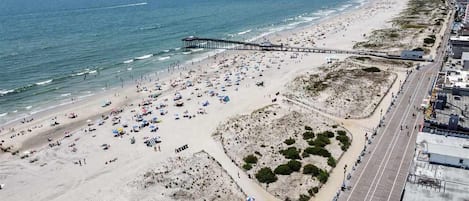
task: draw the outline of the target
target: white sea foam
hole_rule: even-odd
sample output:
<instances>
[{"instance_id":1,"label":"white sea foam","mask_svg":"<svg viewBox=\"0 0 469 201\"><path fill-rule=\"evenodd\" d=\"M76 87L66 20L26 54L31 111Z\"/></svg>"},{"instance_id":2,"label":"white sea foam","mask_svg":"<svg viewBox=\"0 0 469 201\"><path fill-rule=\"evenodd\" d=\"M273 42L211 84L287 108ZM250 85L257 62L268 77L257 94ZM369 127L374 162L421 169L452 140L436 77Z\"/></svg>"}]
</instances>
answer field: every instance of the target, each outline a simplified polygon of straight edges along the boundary
<instances>
[{"instance_id":1,"label":"white sea foam","mask_svg":"<svg viewBox=\"0 0 469 201\"><path fill-rule=\"evenodd\" d=\"M4 113L1 113L0 116L1 117L8 115L8 112Z\"/></svg>"},{"instance_id":2,"label":"white sea foam","mask_svg":"<svg viewBox=\"0 0 469 201\"><path fill-rule=\"evenodd\" d=\"M166 60L172 58L169 56L165 56L167 57L161 57L157 59L160 61Z\"/></svg>"},{"instance_id":3,"label":"white sea foam","mask_svg":"<svg viewBox=\"0 0 469 201\"><path fill-rule=\"evenodd\" d=\"M128 70L126 71L131 71L132 69L132 67L130 67L126 69Z\"/></svg>"},{"instance_id":4,"label":"white sea foam","mask_svg":"<svg viewBox=\"0 0 469 201\"><path fill-rule=\"evenodd\" d=\"M19 110L15 110L11 112L16 113L19 112L17 111Z\"/></svg>"},{"instance_id":5,"label":"white sea foam","mask_svg":"<svg viewBox=\"0 0 469 201\"><path fill-rule=\"evenodd\" d=\"M148 55L144 55L139 57L134 58L137 60L141 60L149 58L153 56L153 54L146 54Z\"/></svg>"},{"instance_id":6,"label":"white sea foam","mask_svg":"<svg viewBox=\"0 0 469 201\"><path fill-rule=\"evenodd\" d=\"M168 53L166 52L170 52L170 50L163 50L163 52Z\"/></svg>"},{"instance_id":7,"label":"white sea foam","mask_svg":"<svg viewBox=\"0 0 469 201\"><path fill-rule=\"evenodd\" d=\"M49 80L48 80L36 83L36 85L44 85L52 82L54 80L51 79Z\"/></svg>"},{"instance_id":8,"label":"white sea foam","mask_svg":"<svg viewBox=\"0 0 469 201\"><path fill-rule=\"evenodd\" d=\"M173 49L176 51L182 49L178 47Z\"/></svg>"},{"instance_id":9,"label":"white sea foam","mask_svg":"<svg viewBox=\"0 0 469 201\"><path fill-rule=\"evenodd\" d=\"M71 93L67 93L59 95L62 97L66 97L71 95Z\"/></svg>"},{"instance_id":10,"label":"white sea foam","mask_svg":"<svg viewBox=\"0 0 469 201\"><path fill-rule=\"evenodd\" d=\"M185 55L191 54L191 52L190 51L186 51L186 52L181 53Z\"/></svg>"},{"instance_id":11,"label":"white sea foam","mask_svg":"<svg viewBox=\"0 0 469 201\"><path fill-rule=\"evenodd\" d=\"M122 63L127 64L132 63L134 60L135 59L130 59L125 61Z\"/></svg>"},{"instance_id":12,"label":"white sea foam","mask_svg":"<svg viewBox=\"0 0 469 201\"><path fill-rule=\"evenodd\" d=\"M88 74L93 74L97 73L97 70L93 70L88 72L90 73Z\"/></svg>"},{"instance_id":13,"label":"white sea foam","mask_svg":"<svg viewBox=\"0 0 469 201\"><path fill-rule=\"evenodd\" d=\"M205 50L202 48L194 48L196 49L191 49L192 52L197 52Z\"/></svg>"},{"instance_id":14,"label":"white sea foam","mask_svg":"<svg viewBox=\"0 0 469 201\"><path fill-rule=\"evenodd\" d=\"M25 107L26 110L28 110L32 108L32 106L29 106Z\"/></svg>"},{"instance_id":15,"label":"white sea foam","mask_svg":"<svg viewBox=\"0 0 469 201\"><path fill-rule=\"evenodd\" d=\"M0 96L3 96L9 93L11 93L15 91L13 90L0 90Z\"/></svg>"},{"instance_id":16,"label":"white sea foam","mask_svg":"<svg viewBox=\"0 0 469 201\"><path fill-rule=\"evenodd\" d=\"M248 33L252 31L251 29L237 33L239 35L243 35Z\"/></svg>"}]
</instances>

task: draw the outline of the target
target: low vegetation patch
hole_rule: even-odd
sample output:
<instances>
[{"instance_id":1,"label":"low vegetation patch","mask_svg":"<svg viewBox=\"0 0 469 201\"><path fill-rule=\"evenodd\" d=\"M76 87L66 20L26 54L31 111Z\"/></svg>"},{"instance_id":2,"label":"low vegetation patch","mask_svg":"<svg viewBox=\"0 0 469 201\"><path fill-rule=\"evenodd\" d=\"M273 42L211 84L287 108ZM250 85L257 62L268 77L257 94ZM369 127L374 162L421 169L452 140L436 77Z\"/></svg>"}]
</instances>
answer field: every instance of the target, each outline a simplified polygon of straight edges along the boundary
<instances>
[{"instance_id":1,"label":"low vegetation patch","mask_svg":"<svg viewBox=\"0 0 469 201\"><path fill-rule=\"evenodd\" d=\"M256 179L260 182L263 183L272 183L276 181L277 181L278 178L277 177L272 171L270 168L266 167L262 168L255 174Z\"/></svg>"},{"instance_id":2,"label":"low vegetation patch","mask_svg":"<svg viewBox=\"0 0 469 201\"><path fill-rule=\"evenodd\" d=\"M290 159L300 159L299 152L299 150L295 147L290 147L285 150L281 150L280 152L285 158Z\"/></svg>"},{"instance_id":3,"label":"low vegetation patch","mask_svg":"<svg viewBox=\"0 0 469 201\"><path fill-rule=\"evenodd\" d=\"M381 72L381 70L379 68L375 67L369 67L361 69L366 72L372 73L377 72Z\"/></svg>"}]
</instances>

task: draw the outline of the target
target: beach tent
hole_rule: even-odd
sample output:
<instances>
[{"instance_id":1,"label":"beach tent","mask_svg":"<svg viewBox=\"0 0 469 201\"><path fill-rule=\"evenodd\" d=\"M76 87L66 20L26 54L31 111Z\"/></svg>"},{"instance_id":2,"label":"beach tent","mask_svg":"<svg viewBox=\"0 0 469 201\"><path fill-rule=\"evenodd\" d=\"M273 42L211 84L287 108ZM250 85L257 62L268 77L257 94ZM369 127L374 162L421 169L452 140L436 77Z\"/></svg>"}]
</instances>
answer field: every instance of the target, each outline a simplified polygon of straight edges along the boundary
<instances>
[{"instance_id":1,"label":"beach tent","mask_svg":"<svg viewBox=\"0 0 469 201\"><path fill-rule=\"evenodd\" d=\"M247 197L246 201L255 201L255 198L252 196L248 196L250 197Z\"/></svg>"},{"instance_id":2,"label":"beach tent","mask_svg":"<svg viewBox=\"0 0 469 201\"><path fill-rule=\"evenodd\" d=\"M154 125L150 125L149 127L151 132L156 132L158 129L159 128Z\"/></svg>"},{"instance_id":3,"label":"beach tent","mask_svg":"<svg viewBox=\"0 0 469 201\"><path fill-rule=\"evenodd\" d=\"M207 99L206 101L202 103L202 106L206 107L207 105L208 107L209 103Z\"/></svg>"},{"instance_id":4,"label":"beach tent","mask_svg":"<svg viewBox=\"0 0 469 201\"><path fill-rule=\"evenodd\" d=\"M229 96L224 96L222 99L225 103L230 101L230 100Z\"/></svg>"},{"instance_id":5,"label":"beach tent","mask_svg":"<svg viewBox=\"0 0 469 201\"><path fill-rule=\"evenodd\" d=\"M182 99L182 95L180 93L176 93L173 100L176 101Z\"/></svg>"},{"instance_id":6,"label":"beach tent","mask_svg":"<svg viewBox=\"0 0 469 201\"><path fill-rule=\"evenodd\" d=\"M138 132L139 131L139 127L136 125L134 125L132 129L134 132Z\"/></svg>"}]
</instances>

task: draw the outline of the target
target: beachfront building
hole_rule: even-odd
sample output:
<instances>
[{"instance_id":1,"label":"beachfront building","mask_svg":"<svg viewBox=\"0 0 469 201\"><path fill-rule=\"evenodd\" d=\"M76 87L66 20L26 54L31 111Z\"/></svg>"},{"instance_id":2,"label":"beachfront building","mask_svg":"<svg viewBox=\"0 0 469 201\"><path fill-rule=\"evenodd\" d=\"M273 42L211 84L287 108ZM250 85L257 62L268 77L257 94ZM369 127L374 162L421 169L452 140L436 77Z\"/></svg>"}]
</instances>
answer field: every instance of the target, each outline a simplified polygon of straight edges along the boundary
<instances>
[{"instance_id":1,"label":"beachfront building","mask_svg":"<svg viewBox=\"0 0 469 201\"><path fill-rule=\"evenodd\" d=\"M425 116L422 130L428 132L445 136L454 136L466 138L469 138L469 71L463 70L462 63L459 59L458 62L452 63L451 65L447 64L443 72L439 73L434 83L434 86L427 104L422 106L425 110ZM469 59L469 54L464 54L468 61Z\"/></svg>"},{"instance_id":2,"label":"beachfront building","mask_svg":"<svg viewBox=\"0 0 469 201\"><path fill-rule=\"evenodd\" d=\"M455 167L465 168L469 168L469 149L462 147L456 147L450 146L443 144L436 144L428 143L426 153L428 154L430 163L445 165ZM469 143L468 145L465 146L469 146Z\"/></svg>"},{"instance_id":3,"label":"beachfront building","mask_svg":"<svg viewBox=\"0 0 469 201\"><path fill-rule=\"evenodd\" d=\"M468 71L469 69L469 52L463 52L462 55L461 60L462 66L464 71Z\"/></svg>"},{"instance_id":4,"label":"beachfront building","mask_svg":"<svg viewBox=\"0 0 469 201\"><path fill-rule=\"evenodd\" d=\"M466 148L469 144L469 139L463 139L455 137L449 137L422 132L417 134L416 145L416 152L410 169L408 174L402 199L403 201L424 200L429 201L452 200L464 200L467 196L467 192L469 188L469 170L466 169L469 167L469 149Z\"/></svg>"},{"instance_id":5,"label":"beachfront building","mask_svg":"<svg viewBox=\"0 0 469 201\"><path fill-rule=\"evenodd\" d=\"M451 37L450 40L451 49L453 57L453 58L457 59L461 59L463 51L464 52L469 52L469 36L459 36L455 37Z\"/></svg>"}]
</instances>

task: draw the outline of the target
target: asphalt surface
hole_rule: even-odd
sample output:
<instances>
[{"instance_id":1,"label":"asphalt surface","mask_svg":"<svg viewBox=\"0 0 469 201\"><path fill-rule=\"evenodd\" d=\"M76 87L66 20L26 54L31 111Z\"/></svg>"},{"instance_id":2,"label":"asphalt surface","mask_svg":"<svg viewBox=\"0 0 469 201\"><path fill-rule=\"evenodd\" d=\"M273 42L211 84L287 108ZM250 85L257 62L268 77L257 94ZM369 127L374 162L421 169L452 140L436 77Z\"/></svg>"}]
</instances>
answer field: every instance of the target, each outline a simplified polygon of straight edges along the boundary
<instances>
[{"instance_id":1,"label":"asphalt surface","mask_svg":"<svg viewBox=\"0 0 469 201\"><path fill-rule=\"evenodd\" d=\"M449 36L449 29L447 29L443 38L441 47L437 51L437 55L434 62L412 72L402 86L389 111L384 116L384 120L382 125L378 130L377 135L373 137L372 144L368 144L361 161L356 170L351 173L351 178L346 185L351 187L341 192L339 199L342 201L388 201L400 200L409 170L412 162L415 149L415 141L420 125L423 121L423 112L417 110L423 99L428 96L434 78L437 74L441 66ZM452 20L448 23L452 25Z\"/></svg>"}]
</instances>

